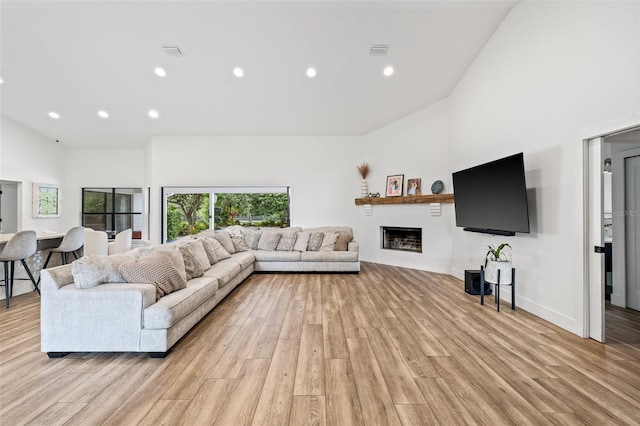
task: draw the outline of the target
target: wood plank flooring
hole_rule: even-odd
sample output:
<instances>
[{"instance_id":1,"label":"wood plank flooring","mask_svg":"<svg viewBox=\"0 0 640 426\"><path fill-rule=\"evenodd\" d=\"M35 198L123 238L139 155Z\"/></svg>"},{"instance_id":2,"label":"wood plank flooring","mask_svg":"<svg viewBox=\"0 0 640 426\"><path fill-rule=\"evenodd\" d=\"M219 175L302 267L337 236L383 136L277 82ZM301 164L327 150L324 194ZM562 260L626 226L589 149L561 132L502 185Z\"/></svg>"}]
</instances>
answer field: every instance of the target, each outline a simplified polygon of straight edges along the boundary
<instances>
[{"instance_id":1,"label":"wood plank flooring","mask_svg":"<svg viewBox=\"0 0 640 426\"><path fill-rule=\"evenodd\" d=\"M39 297L34 293L12 298L11 309L0 308L0 425L11 425L375 425L469 425L556 424L638 425L640 416L640 315L607 306L608 345L572 335L522 310L511 311L507 302L498 314L490 296L483 308L477 297L464 294L462 282L450 276L363 262L361 274L254 274L199 323L173 349L165 359L151 359L140 353L80 353L53 360L40 352Z\"/></svg>"}]
</instances>

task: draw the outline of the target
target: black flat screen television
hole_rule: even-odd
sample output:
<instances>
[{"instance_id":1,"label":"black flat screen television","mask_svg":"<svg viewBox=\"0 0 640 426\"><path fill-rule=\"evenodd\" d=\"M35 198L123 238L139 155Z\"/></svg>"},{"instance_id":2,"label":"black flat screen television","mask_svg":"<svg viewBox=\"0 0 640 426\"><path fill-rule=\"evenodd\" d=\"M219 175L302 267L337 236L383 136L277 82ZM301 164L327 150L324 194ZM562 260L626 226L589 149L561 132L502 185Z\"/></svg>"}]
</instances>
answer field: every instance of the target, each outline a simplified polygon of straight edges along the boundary
<instances>
[{"instance_id":1,"label":"black flat screen television","mask_svg":"<svg viewBox=\"0 0 640 426\"><path fill-rule=\"evenodd\" d=\"M523 233L530 233L526 184L525 178L523 153L514 155L453 173L453 179L456 221L457 227L463 227L465 231L479 232L497 235L513 236L516 232Z\"/></svg>"}]
</instances>

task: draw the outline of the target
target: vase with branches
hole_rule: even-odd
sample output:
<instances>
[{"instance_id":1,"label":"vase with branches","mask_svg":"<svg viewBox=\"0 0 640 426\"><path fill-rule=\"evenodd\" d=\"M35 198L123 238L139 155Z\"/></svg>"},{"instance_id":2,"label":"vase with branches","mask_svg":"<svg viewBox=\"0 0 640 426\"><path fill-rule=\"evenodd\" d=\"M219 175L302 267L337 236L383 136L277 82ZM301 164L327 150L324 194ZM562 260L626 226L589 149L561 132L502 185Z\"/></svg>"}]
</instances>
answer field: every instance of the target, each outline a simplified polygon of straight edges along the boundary
<instances>
[{"instance_id":1,"label":"vase with branches","mask_svg":"<svg viewBox=\"0 0 640 426\"><path fill-rule=\"evenodd\" d=\"M361 184L361 194L362 198L367 198L368 196L368 185L366 181L366 177L368 176L370 170L370 166L366 162L362 162L361 164L357 166L358 171L362 179Z\"/></svg>"}]
</instances>

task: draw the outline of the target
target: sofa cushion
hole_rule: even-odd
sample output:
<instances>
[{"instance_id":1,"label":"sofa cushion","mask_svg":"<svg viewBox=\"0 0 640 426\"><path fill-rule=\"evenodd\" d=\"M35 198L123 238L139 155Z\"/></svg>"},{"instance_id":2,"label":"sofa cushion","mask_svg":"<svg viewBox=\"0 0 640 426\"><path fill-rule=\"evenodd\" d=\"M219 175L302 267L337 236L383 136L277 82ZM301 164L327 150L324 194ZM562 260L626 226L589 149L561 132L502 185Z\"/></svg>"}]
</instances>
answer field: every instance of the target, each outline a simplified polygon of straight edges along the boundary
<instances>
[{"instance_id":1,"label":"sofa cushion","mask_svg":"<svg viewBox=\"0 0 640 426\"><path fill-rule=\"evenodd\" d=\"M313 251L301 252L301 261L306 262L358 262L358 252L342 251L319 251L311 252Z\"/></svg>"},{"instance_id":2,"label":"sofa cushion","mask_svg":"<svg viewBox=\"0 0 640 426\"><path fill-rule=\"evenodd\" d=\"M219 241L223 248L230 254L231 254L235 253L235 249L229 233L225 231L221 230L222 231L216 231L213 237L214 238Z\"/></svg>"},{"instance_id":3,"label":"sofa cushion","mask_svg":"<svg viewBox=\"0 0 640 426\"><path fill-rule=\"evenodd\" d=\"M283 232L276 248L276 250L281 251L292 251L294 247L297 235L298 232L290 231Z\"/></svg>"},{"instance_id":4,"label":"sofa cushion","mask_svg":"<svg viewBox=\"0 0 640 426\"><path fill-rule=\"evenodd\" d=\"M352 233L342 231L344 232L338 232L339 234L335 247L336 252L337 251L347 251L348 249L348 244L352 241L354 237Z\"/></svg>"},{"instance_id":5,"label":"sofa cushion","mask_svg":"<svg viewBox=\"0 0 640 426\"><path fill-rule=\"evenodd\" d=\"M323 238L321 246L319 250L325 252L330 251L334 251L339 235L337 232L325 232Z\"/></svg>"},{"instance_id":6,"label":"sofa cushion","mask_svg":"<svg viewBox=\"0 0 640 426\"><path fill-rule=\"evenodd\" d=\"M139 283L154 284L156 288L156 298L158 299L177 290L186 288L186 282L182 276L175 267L168 254L161 252L157 252L147 257L122 263L119 267L119 270L127 281L131 283Z\"/></svg>"},{"instance_id":7,"label":"sofa cushion","mask_svg":"<svg viewBox=\"0 0 640 426\"><path fill-rule=\"evenodd\" d=\"M258 250L275 250L281 237L281 232L267 231L263 231L260 239L258 245Z\"/></svg>"},{"instance_id":8,"label":"sofa cushion","mask_svg":"<svg viewBox=\"0 0 640 426\"><path fill-rule=\"evenodd\" d=\"M143 323L145 329L166 329L176 324L203 303L214 296L218 289L218 283L214 278L208 277L202 277L188 281L186 288L172 293L160 299L154 304L145 309L143 315Z\"/></svg>"},{"instance_id":9,"label":"sofa cushion","mask_svg":"<svg viewBox=\"0 0 640 426\"><path fill-rule=\"evenodd\" d=\"M186 274L187 276L187 281L198 277L202 276L204 272L204 269L201 262L198 258L200 256L197 251L197 246L190 244L179 245L179 249L182 255L184 261ZM205 249L201 247L203 251ZM206 253L204 255L206 258Z\"/></svg>"},{"instance_id":10,"label":"sofa cushion","mask_svg":"<svg viewBox=\"0 0 640 426\"><path fill-rule=\"evenodd\" d=\"M258 250L253 252L256 261L266 262L275 261L284 261L297 262L301 259L299 251L272 251Z\"/></svg>"},{"instance_id":11,"label":"sofa cushion","mask_svg":"<svg viewBox=\"0 0 640 426\"><path fill-rule=\"evenodd\" d=\"M230 256L232 257L227 261L236 263L240 265L242 269L245 269L251 265L255 262L255 257L253 251L246 251L244 252L236 253Z\"/></svg>"},{"instance_id":12,"label":"sofa cushion","mask_svg":"<svg viewBox=\"0 0 640 426\"><path fill-rule=\"evenodd\" d=\"M228 284L228 283L240 273L242 269L240 265L230 260L226 260L217 263L211 266L209 270L205 272L204 276L217 279L218 284L219 288L221 288Z\"/></svg>"},{"instance_id":13,"label":"sofa cushion","mask_svg":"<svg viewBox=\"0 0 640 426\"><path fill-rule=\"evenodd\" d=\"M306 251L309 242L310 236L310 232L300 231L298 232L297 233L296 240L293 249L295 251Z\"/></svg>"},{"instance_id":14,"label":"sofa cushion","mask_svg":"<svg viewBox=\"0 0 640 426\"><path fill-rule=\"evenodd\" d=\"M248 229L244 228L242 232L244 237L246 246L251 250L257 250L258 245L262 232L261 230L257 229Z\"/></svg>"},{"instance_id":15,"label":"sofa cushion","mask_svg":"<svg viewBox=\"0 0 640 426\"><path fill-rule=\"evenodd\" d=\"M174 265L186 282L186 274L184 262L182 255L179 249L177 244L166 244L161 246L151 247L143 247L139 249L139 252L142 257L146 257L154 253L161 252L166 253L170 258Z\"/></svg>"},{"instance_id":16,"label":"sofa cushion","mask_svg":"<svg viewBox=\"0 0 640 426\"><path fill-rule=\"evenodd\" d=\"M106 283L117 283L128 282L119 271L119 267L122 263L137 259L140 256L134 251L129 252L112 255L92 255L84 256L73 262L71 267L75 285L79 288L89 288Z\"/></svg>"},{"instance_id":17,"label":"sofa cushion","mask_svg":"<svg viewBox=\"0 0 640 426\"><path fill-rule=\"evenodd\" d=\"M322 245L322 241L324 237L324 233L322 232L311 232L309 241L307 249L309 251L318 251Z\"/></svg>"}]
</instances>

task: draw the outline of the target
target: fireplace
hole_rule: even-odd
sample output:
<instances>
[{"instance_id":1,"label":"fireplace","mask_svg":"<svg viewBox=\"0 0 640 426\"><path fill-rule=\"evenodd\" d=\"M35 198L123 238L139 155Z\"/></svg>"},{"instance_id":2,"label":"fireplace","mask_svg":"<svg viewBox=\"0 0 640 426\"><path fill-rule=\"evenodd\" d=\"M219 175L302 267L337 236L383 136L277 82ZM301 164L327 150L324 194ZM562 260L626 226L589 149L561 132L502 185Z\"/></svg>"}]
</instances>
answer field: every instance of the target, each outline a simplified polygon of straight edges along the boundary
<instances>
[{"instance_id":1,"label":"fireplace","mask_svg":"<svg viewBox=\"0 0 640 426\"><path fill-rule=\"evenodd\" d=\"M382 248L392 250L409 251L418 253L422 253L422 228L391 227L381 226L381 234Z\"/></svg>"}]
</instances>

